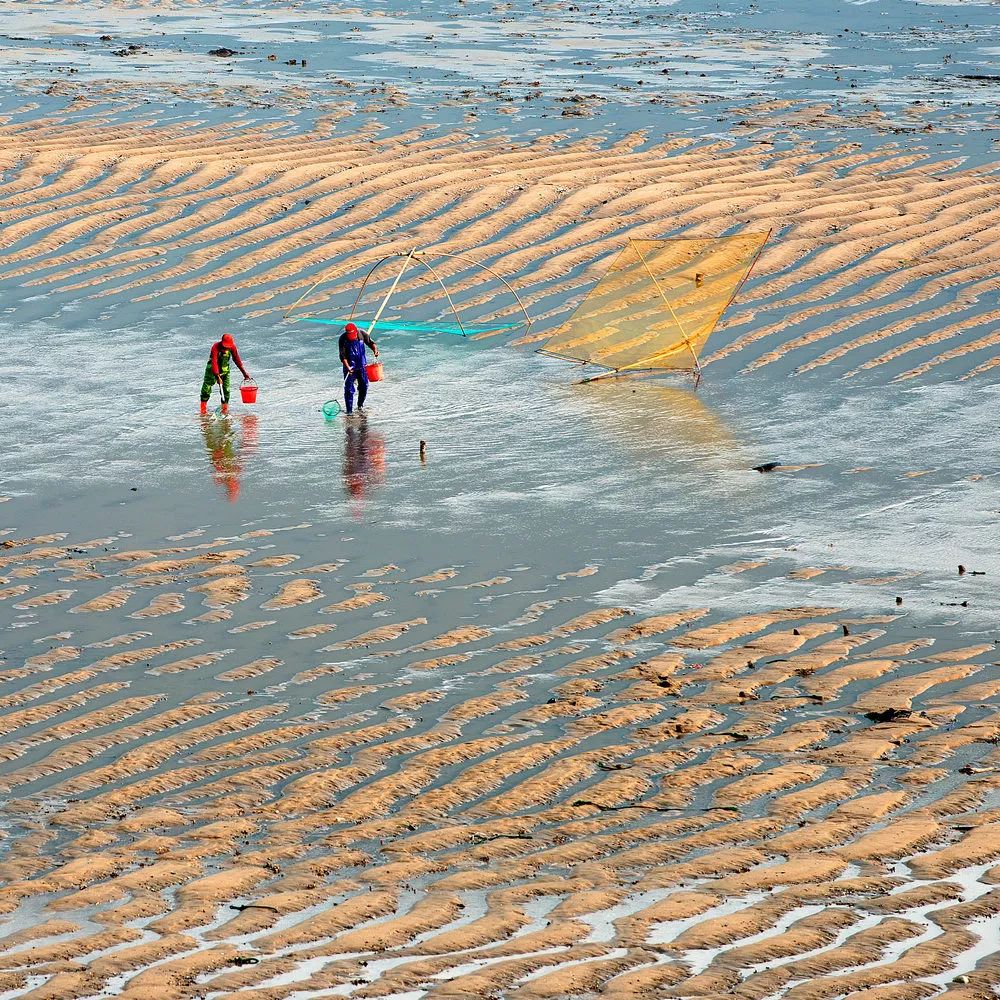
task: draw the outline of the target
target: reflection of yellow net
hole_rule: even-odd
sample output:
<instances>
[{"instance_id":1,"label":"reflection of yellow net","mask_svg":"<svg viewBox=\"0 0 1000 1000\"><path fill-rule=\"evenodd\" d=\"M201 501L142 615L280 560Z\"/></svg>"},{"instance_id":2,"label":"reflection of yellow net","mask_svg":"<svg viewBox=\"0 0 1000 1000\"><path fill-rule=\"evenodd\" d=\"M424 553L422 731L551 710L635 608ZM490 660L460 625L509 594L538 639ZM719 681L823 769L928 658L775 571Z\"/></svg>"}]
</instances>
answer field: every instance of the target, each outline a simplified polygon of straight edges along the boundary
<instances>
[{"instance_id":1,"label":"reflection of yellow net","mask_svg":"<svg viewBox=\"0 0 1000 1000\"><path fill-rule=\"evenodd\" d=\"M618 370L633 368L695 369L698 354L752 266L769 233L750 233L720 238L682 238L667 240L631 240L613 261L609 269L568 320L543 347L545 352Z\"/></svg>"}]
</instances>

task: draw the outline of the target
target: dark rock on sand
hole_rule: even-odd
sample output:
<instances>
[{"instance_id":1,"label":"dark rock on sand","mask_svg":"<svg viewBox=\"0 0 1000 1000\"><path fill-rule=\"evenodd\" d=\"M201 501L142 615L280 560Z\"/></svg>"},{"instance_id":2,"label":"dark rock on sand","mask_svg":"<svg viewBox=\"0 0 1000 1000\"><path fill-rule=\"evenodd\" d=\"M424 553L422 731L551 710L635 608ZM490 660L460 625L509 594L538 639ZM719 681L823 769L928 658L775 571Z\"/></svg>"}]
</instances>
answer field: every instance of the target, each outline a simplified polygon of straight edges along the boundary
<instances>
[{"instance_id":1,"label":"dark rock on sand","mask_svg":"<svg viewBox=\"0 0 1000 1000\"><path fill-rule=\"evenodd\" d=\"M877 723L884 723L900 721L911 718L912 714L910 710L894 708L889 708L882 710L877 710L865 713L865 717L871 721Z\"/></svg>"}]
</instances>

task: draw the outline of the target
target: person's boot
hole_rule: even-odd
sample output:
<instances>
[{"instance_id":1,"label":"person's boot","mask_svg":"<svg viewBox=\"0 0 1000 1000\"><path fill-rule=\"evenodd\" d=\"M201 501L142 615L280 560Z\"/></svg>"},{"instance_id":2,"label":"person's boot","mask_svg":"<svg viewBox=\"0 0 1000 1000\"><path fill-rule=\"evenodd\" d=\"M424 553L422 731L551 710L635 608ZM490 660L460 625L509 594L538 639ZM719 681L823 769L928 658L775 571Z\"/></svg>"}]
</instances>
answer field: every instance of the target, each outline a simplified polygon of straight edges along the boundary
<instances>
[{"instance_id":1,"label":"person's boot","mask_svg":"<svg viewBox=\"0 0 1000 1000\"><path fill-rule=\"evenodd\" d=\"M222 415L228 415L229 409L228 403L223 402L221 406L221 411Z\"/></svg>"},{"instance_id":2,"label":"person's boot","mask_svg":"<svg viewBox=\"0 0 1000 1000\"><path fill-rule=\"evenodd\" d=\"M200 415L207 415L207 401L200 401Z\"/></svg>"}]
</instances>

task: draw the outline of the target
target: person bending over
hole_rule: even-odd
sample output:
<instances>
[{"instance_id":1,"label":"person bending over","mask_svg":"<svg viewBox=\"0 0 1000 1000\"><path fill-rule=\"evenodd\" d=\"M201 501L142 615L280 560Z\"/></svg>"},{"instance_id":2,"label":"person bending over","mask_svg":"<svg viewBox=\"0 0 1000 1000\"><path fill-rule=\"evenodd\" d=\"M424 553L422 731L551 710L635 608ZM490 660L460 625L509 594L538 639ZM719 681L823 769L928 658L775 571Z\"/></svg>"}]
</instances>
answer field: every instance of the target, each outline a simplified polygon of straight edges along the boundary
<instances>
[{"instance_id":1,"label":"person bending over","mask_svg":"<svg viewBox=\"0 0 1000 1000\"><path fill-rule=\"evenodd\" d=\"M241 360L233 337L227 333L217 342L212 345L208 362L206 368L200 398L200 410L202 414L207 414L207 407L214 385L218 383L222 397L222 413L227 414L230 395L230 359L234 361L246 380L250 377Z\"/></svg>"},{"instance_id":2,"label":"person bending over","mask_svg":"<svg viewBox=\"0 0 1000 1000\"><path fill-rule=\"evenodd\" d=\"M379 357L379 350L367 332L363 332L353 323L348 323L339 339L339 351L345 378L344 398L347 413L352 413L356 386L358 401L358 411L361 412L367 396L369 382L366 369L366 345L371 348L375 357Z\"/></svg>"}]
</instances>

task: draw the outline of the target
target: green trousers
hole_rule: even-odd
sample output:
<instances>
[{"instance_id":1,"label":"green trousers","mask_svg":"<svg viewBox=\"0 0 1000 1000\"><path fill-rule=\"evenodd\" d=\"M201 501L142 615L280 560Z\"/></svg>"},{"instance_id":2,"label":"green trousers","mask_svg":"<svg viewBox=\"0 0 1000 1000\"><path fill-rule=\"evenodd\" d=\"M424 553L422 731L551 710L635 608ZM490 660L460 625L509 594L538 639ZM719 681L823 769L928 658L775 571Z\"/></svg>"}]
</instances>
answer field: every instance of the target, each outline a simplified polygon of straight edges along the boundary
<instances>
[{"instance_id":1,"label":"green trousers","mask_svg":"<svg viewBox=\"0 0 1000 1000\"><path fill-rule=\"evenodd\" d=\"M215 376L210 362L206 367L200 398L202 402L207 402L210 398L215 383ZM230 371L228 368L220 369L221 387L223 403L228 403L230 398Z\"/></svg>"}]
</instances>

